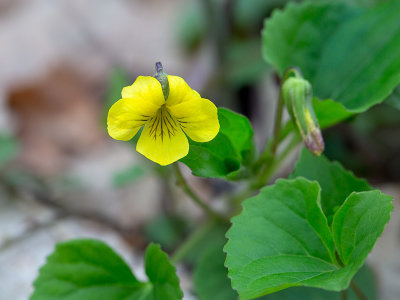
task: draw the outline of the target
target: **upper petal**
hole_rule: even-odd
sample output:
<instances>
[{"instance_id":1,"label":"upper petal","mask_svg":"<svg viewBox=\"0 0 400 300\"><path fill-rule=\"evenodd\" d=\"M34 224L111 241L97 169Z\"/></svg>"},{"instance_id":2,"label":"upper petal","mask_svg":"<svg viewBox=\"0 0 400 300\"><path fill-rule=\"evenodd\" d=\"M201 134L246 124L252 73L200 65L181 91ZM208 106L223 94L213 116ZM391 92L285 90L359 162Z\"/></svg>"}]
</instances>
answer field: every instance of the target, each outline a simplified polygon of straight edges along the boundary
<instances>
[{"instance_id":1,"label":"upper petal","mask_svg":"<svg viewBox=\"0 0 400 300\"><path fill-rule=\"evenodd\" d=\"M170 106L167 104L168 109L178 122L186 134L193 140L199 142L207 142L213 139L218 133L220 128L216 106L209 100L202 98L194 99L176 105Z\"/></svg>"},{"instance_id":2,"label":"upper petal","mask_svg":"<svg viewBox=\"0 0 400 300\"><path fill-rule=\"evenodd\" d=\"M136 98L125 98L118 101L111 107L108 113L107 124L109 134L112 138L125 141L130 140L145 123L148 120L156 113L159 107L146 99Z\"/></svg>"},{"instance_id":3,"label":"upper petal","mask_svg":"<svg viewBox=\"0 0 400 300\"><path fill-rule=\"evenodd\" d=\"M180 77L176 76L168 75L169 89L169 95L167 100L167 104L170 105L175 105L184 102L192 100L194 98L196 99L201 98L199 94L195 91L191 89L187 83Z\"/></svg>"},{"instance_id":4,"label":"upper petal","mask_svg":"<svg viewBox=\"0 0 400 300\"><path fill-rule=\"evenodd\" d=\"M165 109L160 109L156 116L147 122L139 139L136 149L139 152L149 159L161 165L167 165L172 163L187 155L189 150L189 146L187 138L176 121L170 116L165 115L167 113Z\"/></svg>"},{"instance_id":5,"label":"upper petal","mask_svg":"<svg viewBox=\"0 0 400 300\"><path fill-rule=\"evenodd\" d=\"M145 100L152 103L157 106L160 106L165 103L165 101L162 90L161 85L159 81L153 77L149 76L139 76L134 83L130 86L124 87L122 91L122 98L127 98L140 99Z\"/></svg>"}]
</instances>

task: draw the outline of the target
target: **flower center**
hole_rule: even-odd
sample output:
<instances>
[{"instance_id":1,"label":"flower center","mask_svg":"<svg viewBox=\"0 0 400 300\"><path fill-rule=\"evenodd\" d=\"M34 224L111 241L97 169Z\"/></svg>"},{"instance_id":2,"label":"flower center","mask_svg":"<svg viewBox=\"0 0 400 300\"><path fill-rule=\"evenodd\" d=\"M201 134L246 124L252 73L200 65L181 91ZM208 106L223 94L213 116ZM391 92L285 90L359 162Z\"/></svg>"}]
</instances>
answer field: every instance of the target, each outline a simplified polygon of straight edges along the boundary
<instances>
[{"instance_id":1,"label":"flower center","mask_svg":"<svg viewBox=\"0 0 400 300\"><path fill-rule=\"evenodd\" d=\"M160 107L155 115L149 121L150 130L149 133L154 139L160 138L162 143L167 136L170 139L176 134L179 128L179 124L175 118L171 114L165 104Z\"/></svg>"}]
</instances>

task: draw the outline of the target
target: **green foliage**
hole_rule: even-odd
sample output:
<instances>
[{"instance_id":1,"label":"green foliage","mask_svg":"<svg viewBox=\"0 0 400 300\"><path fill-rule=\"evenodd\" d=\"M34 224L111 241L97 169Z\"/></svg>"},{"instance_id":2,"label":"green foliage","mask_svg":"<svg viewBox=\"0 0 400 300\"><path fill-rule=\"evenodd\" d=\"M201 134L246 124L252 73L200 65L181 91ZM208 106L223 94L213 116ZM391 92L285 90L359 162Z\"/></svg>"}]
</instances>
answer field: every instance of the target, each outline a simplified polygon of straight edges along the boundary
<instances>
[{"instance_id":1,"label":"green foliage","mask_svg":"<svg viewBox=\"0 0 400 300\"><path fill-rule=\"evenodd\" d=\"M322 288L333 291L339 291L347 288L352 278L362 265L388 220L392 209L391 198L375 190L351 194L335 214L332 229L328 226L328 222L320 206L320 188L317 182L312 182L302 178L291 180L278 179L274 185L263 188L258 196L249 199L244 202L242 213L232 219L232 226L226 236L230 239L225 247L227 255L226 263L232 283L242 299L249 299L275 292L289 287L302 285ZM340 262L336 258L335 249L339 249ZM355 227L356 222L361 223Z\"/></svg>"},{"instance_id":2,"label":"green foliage","mask_svg":"<svg viewBox=\"0 0 400 300\"><path fill-rule=\"evenodd\" d=\"M1 134L0 135L0 167L1 167L16 156L18 150L18 146L17 142L13 137Z\"/></svg>"},{"instance_id":3,"label":"green foliage","mask_svg":"<svg viewBox=\"0 0 400 300\"><path fill-rule=\"evenodd\" d=\"M272 17L266 21L263 33L263 50L264 58L278 69L281 74L288 66L296 66L300 67L305 77L312 83L315 95L321 99L332 99L344 105L347 110L354 112L361 112L366 110L370 107L385 100L400 82L400 58L398 54L400 50L400 25L398 21L399 1L392 0L368 9L346 5L340 2L305 2L301 4L290 4L282 11L274 13Z\"/></svg>"},{"instance_id":4,"label":"green foliage","mask_svg":"<svg viewBox=\"0 0 400 300\"><path fill-rule=\"evenodd\" d=\"M55 251L47 259L47 263L39 270L39 276L34 283L35 290L30 299L66 299L70 300L99 299L109 300L132 299L154 300L163 299L182 299L183 295L174 268L169 262L167 256L158 245L152 244L148 246L145 256L145 267L149 282L139 282L124 261L108 246L104 243L96 240L82 239L57 244Z\"/></svg>"},{"instance_id":5,"label":"green foliage","mask_svg":"<svg viewBox=\"0 0 400 300\"><path fill-rule=\"evenodd\" d=\"M241 115L224 108L218 108L218 114L220 125L220 131L216 137L211 141L206 143L199 143L190 140L189 154L180 161L187 165L192 171L194 175L203 177L222 178L234 177L240 167L245 166L251 162L254 152L253 130L248 119Z\"/></svg>"},{"instance_id":6,"label":"green foliage","mask_svg":"<svg viewBox=\"0 0 400 300\"><path fill-rule=\"evenodd\" d=\"M384 195L378 190L363 192L357 193L353 192L346 200L337 212L334 217L332 225L334 239L339 256L344 265L355 264L362 264L367 255L372 249L375 242L382 232L385 225L389 220L391 211L393 207L391 201L392 197Z\"/></svg>"},{"instance_id":7,"label":"green foliage","mask_svg":"<svg viewBox=\"0 0 400 300\"><path fill-rule=\"evenodd\" d=\"M366 180L357 178L352 172L345 170L341 164L337 162L332 162L322 155L318 157L312 154L304 148L302 152L291 177L292 178L300 176L304 177L310 180L314 180L318 182L321 188L321 206L330 224L331 223L333 215L351 193L372 190Z\"/></svg>"}]
</instances>

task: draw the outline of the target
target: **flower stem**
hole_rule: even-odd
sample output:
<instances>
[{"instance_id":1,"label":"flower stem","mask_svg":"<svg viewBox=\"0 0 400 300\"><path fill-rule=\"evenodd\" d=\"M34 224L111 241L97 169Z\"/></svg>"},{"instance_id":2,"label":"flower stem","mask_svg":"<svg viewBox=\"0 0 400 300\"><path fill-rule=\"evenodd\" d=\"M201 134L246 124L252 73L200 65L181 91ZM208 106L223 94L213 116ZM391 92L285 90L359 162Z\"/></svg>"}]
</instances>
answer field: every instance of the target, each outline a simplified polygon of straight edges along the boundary
<instances>
[{"instance_id":1,"label":"flower stem","mask_svg":"<svg viewBox=\"0 0 400 300\"><path fill-rule=\"evenodd\" d=\"M187 195L201 208L202 208L205 213L212 218L222 222L225 223L229 222L226 218L213 210L190 188L183 176L177 162L173 163L173 167L177 181L177 183L186 194Z\"/></svg>"},{"instance_id":2,"label":"flower stem","mask_svg":"<svg viewBox=\"0 0 400 300\"><path fill-rule=\"evenodd\" d=\"M175 264L182 260L207 234L209 232L213 229L215 223L211 221L208 221L201 226L184 241L172 255L170 259L171 263Z\"/></svg>"},{"instance_id":3,"label":"flower stem","mask_svg":"<svg viewBox=\"0 0 400 300\"><path fill-rule=\"evenodd\" d=\"M341 294L341 299L343 300L347 300L348 299L347 294L347 290L344 290L340 292Z\"/></svg>"},{"instance_id":4,"label":"flower stem","mask_svg":"<svg viewBox=\"0 0 400 300\"><path fill-rule=\"evenodd\" d=\"M350 286L353 290L354 292L360 300L368 300L368 299L358 286L353 279L352 281L351 279Z\"/></svg>"}]
</instances>

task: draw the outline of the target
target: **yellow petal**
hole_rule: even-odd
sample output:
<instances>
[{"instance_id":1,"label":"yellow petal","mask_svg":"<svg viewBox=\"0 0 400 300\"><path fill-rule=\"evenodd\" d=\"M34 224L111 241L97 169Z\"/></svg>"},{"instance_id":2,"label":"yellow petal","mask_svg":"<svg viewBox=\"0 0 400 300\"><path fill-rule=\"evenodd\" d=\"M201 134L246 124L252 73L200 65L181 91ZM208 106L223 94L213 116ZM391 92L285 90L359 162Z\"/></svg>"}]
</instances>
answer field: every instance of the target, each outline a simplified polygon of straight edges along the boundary
<instances>
[{"instance_id":1,"label":"yellow petal","mask_svg":"<svg viewBox=\"0 0 400 300\"><path fill-rule=\"evenodd\" d=\"M187 155L189 150L189 146L187 138L176 121L169 113L164 106L158 111L157 115L147 122L137 144L136 150L149 159L161 165L167 165L172 163Z\"/></svg>"},{"instance_id":2,"label":"yellow petal","mask_svg":"<svg viewBox=\"0 0 400 300\"><path fill-rule=\"evenodd\" d=\"M202 98L194 99L176 105L170 106L166 103L169 110L179 123L186 134L193 140L199 142L207 142L213 139L218 134L220 126L219 124L217 110L216 106L209 100Z\"/></svg>"},{"instance_id":3,"label":"yellow petal","mask_svg":"<svg viewBox=\"0 0 400 300\"><path fill-rule=\"evenodd\" d=\"M134 83L130 86L123 88L122 93L122 98L142 99L152 103L157 106L160 106L165 103L165 101L162 90L161 85L159 81L153 77L147 76L139 76Z\"/></svg>"},{"instance_id":4,"label":"yellow petal","mask_svg":"<svg viewBox=\"0 0 400 300\"><path fill-rule=\"evenodd\" d=\"M151 101L147 101L147 99L131 98L127 98L125 99L121 99L114 104L110 109L108 113L107 126L108 124L108 132L111 137L117 140L122 140L126 141L131 139L145 123L149 119L154 116L159 108L159 106L154 105Z\"/></svg>"},{"instance_id":5,"label":"yellow petal","mask_svg":"<svg viewBox=\"0 0 400 300\"><path fill-rule=\"evenodd\" d=\"M194 98L196 99L201 98L199 94L195 91L191 89L185 81L180 77L176 76L168 75L169 89L169 95L167 100L167 104L170 105L175 105L184 102L192 100Z\"/></svg>"}]
</instances>

